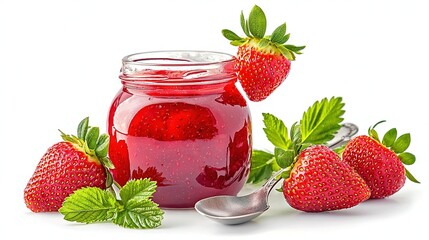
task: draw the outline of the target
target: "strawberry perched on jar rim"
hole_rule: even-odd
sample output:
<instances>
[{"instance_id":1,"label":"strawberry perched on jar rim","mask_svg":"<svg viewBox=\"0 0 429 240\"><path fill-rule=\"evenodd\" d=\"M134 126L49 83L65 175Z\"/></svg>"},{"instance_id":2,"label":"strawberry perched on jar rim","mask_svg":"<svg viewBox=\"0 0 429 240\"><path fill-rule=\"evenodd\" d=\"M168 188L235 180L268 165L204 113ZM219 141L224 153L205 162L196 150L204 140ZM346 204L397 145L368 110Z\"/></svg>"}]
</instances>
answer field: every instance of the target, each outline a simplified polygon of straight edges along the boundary
<instances>
[{"instance_id":1,"label":"strawberry perched on jar rim","mask_svg":"<svg viewBox=\"0 0 429 240\"><path fill-rule=\"evenodd\" d=\"M404 134L398 137L396 128L393 128L386 132L381 141L375 127L385 121L381 121L368 129L368 136L364 135L358 136L350 141L346 146L342 155L344 161L356 170L367 183L371 190L371 198L379 199L387 197L392 195L399 191L404 185L407 178L413 182L420 183L403 165L413 165L416 159L412 153L406 152L411 142L411 137L409 133Z\"/></svg>"},{"instance_id":2,"label":"strawberry perched on jar rim","mask_svg":"<svg viewBox=\"0 0 429 240\"><path fill-rule=\"evenodd\" d=\"M265 13L259 6L255 5L251 11L248 20L244 18L243 12L241 12L240 19L242 29L247 37L242 38L229 29L222 29L223 36L229 40L231 44L238 47L238 51L235 65L238 75L238 79L249 99L256 102L264 100L276 89L283 83L289 73L291 65L291 61L295 60L295 54L301 54L301 50L306 46L297 46L286 44L291 34L286 34L286 22L275 29L271 35L265 36L267 24Z\"/></svg>"},{"instance_id":3,"label":"strawberry perched on jar rim","mask_svg":"<svg viewBox=\"0 0 429 240\"><path fill-rule=\"evenodd\" d=\"M63 141L55 144L48 149L39 162L24 191L24 199L27 207L34 212L47 212L58 211L65 199L76 190L85 187L96 187L104 189L112 185L113 179L109 170L114 167L107 155L109 142L109 138L107 134L103 134L99 135L99 128L88 126L89 119L85 118L80 123L78 127L77 136L72 135L68 135L60 131Z\"/></svg>"}]
</instances>

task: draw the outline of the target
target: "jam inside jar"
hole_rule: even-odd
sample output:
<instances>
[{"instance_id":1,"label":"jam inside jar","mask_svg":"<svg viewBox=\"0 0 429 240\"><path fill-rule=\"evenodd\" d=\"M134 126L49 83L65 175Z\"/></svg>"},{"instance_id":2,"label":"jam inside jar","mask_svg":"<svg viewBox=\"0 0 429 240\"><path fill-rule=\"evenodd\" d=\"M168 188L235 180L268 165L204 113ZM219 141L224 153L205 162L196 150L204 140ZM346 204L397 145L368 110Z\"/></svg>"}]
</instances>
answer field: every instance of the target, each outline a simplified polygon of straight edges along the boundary
<instances>
[{"instance_id":1,"label":"jam inside jar","mask_svg":"<svg viewBox=\"0 0 429 240\"><path fill-rule=\"evenodd\" d=\"M108 118L108 132L110 136L109 155L115 167L112 171L115 180L122 186L130 179L149 178L157 182L157 190L153 197L154 201L164 208L191 208L198 200L215 195L236 195L244 185L249 175L252 145L251 136L251 117L246 101L236 87L236 73L234 69L234 60L231 55L215 52L191 51L161 51L134 54L124 57L120 78L123 86L112 102Z\"/></svg>"}]
</instances>

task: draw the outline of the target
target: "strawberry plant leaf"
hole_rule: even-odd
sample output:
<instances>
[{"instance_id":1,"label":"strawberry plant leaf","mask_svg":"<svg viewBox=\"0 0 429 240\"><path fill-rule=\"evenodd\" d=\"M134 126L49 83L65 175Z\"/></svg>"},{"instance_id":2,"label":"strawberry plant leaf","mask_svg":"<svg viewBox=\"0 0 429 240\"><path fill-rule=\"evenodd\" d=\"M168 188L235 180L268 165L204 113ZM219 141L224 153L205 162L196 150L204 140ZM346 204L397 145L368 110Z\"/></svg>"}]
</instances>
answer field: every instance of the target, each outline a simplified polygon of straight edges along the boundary
<instances>
[{"instance_id":1,"label":"strawberry plant leaf","mask_svg":"<svg viewBox=\"0 0 429 240\"><path fill-rule=\"evenodd\" d=\"M97 142L99 135L99 128L97 127L90 127L86 135L85 140L89 149L95 149L96 147Z\"/></svg>"},{"instance_id":2,"label":"strawberry plant leaf","mask_svg":"<svg viewBox=\"0 0 429 240\"><path fill-rule=\"evenodd\" d=\"M102 158L106 157L108 152L109 142L109 138L107 134L102 134L98 140L96 144L95 152L97 156L97 157Z\"/></svg>"},{"instance_id":3,"label":"strawberry plant leaf","mask_svg":"<svg viewBox=\"0 0 429 240\"><path fill-rule=\"evenodd\" d=\"M278 45L277 47L284 57L291 61L295 60L295 55L283 45Z\"/></svg>"},{"instance_id":4,"label":"strawberry plant leaf","mask_svg":"<svg viewBox=\"0 0 429 240\"><path fill-rule=\"evenodd\" d=\"M293 162L294 161L295 153L293 150L284 150L280 148L275 148L274 153L275 158L278 165L282 168L286 168L290 166Z\"/></svg>"},{"instance_id":5,"label":"strawberry plant leaf","mask_svg":"<svg viewBox=\"0 0 429 240\"><path fill-rule=\"evenodd\" d=\"M242 29L246 36L251 37L250 33L249 32L249 28L248 23L244 16L243 11L241 11L240 18L240 22Z\"/></svg>"},{"instance_id":6,"label":"strawberry plant leaf","mask_svg":"<svg viewBox=\"0 0 429 240\"><path fill-rule=\"evenodd\" d=\"M342 116L345 111L343 110L344 104L341 97L333 97L329 100L326 98L316 102L304 113L302 118L300 122L302 143L313 144L326 144L328 141L333 139L336 132L340 129L341 125L340 124L343 120Z\"/></svg>"},{"instance_id":7,"label":"strawberry plant leaf","mask_svg":"<svg viewBox=\"0 0 429 240\"><path fill-rule=\"evenodd\" d=\"M116 195L114 191L111 187L113 183L113 177L110 171L106 168L105 167L106 180L106 184L105 182L106 189L108 189L112 194Z\"/></svg>"},{"instance_id":8,"label":"strawberry plant leaf","mask_svg":"<svg viewBox=\"0 0 429 240\"><path fill-rule=\"evenodd\" d=\"M107 142L105 141L109 142L109 136L105 133L104 133L100 135L97 141L97 145L96 143L97 146L104 144L104 142Z\"/></svg>"},{"instance_id":9,"label":"strawberry plant leaf","mask_svg":"<svg viewBox=\"0 0 429 240\"><path fill-rule=\"evenodd\" d=\"M409 180L415 183L421 183L408 171L405 167L406 176Z\"/></svg>"},{"instance_id":10,"label":"strawberry plant leaf","mask_svg":"<svg viewBox=\"0 0 429 240\"><path fill-rule=\"evenodd\" d=\"M223 36L229 40L232 41L239 40L243 39L240 37L236 34L230 30L226 29L223 29L222 32Z\"/></svg>"},{"instance_id":11,"label":"strawberry plant leaf","mask_svg":"<svg viewBox=\"0 0 429 240\"><path fill-rule=\"evenodd\" d=\"M140 229L155 228L161 225L161 220L162 222L164 212L159 208L157 204L152 201L148 199L131 199L125 203L122 211L118 212L117 217L112 222L123 227L136 229Z\"/></svg>"},{"instance_id":12,"label":"strawberry plant leaf","mask_svg":"<svg viewBox=\"0 0 429 240\"><path fill-rule=\"evenodd\" d=\"M287 45L283 45L284 47L293 52L297 54L301 54L303 53L299 51L303 50L306 46L301 46Z\"/></svg>"},{"instance_id":13,"label":"strawberry plant leaf","mask_svg":"<svg viewBox=\"0 0 429 240\"><path fill-rule=\"evenodd\" d=\"M268 139L274 146L285 149L289 149L288 148L291 142L288 135L288 131L287 128L283 122L283 121L271 114L267 113L263 113L263 117L264 119L263 121L265 125L264 131Z\"/></svg>"},{"instance_id":14,"label":"strawberry plant leaf","mask_svg":"<svg viewBox=\"0 0 429 240\"><path fill-rule=\"evenodd\" d=\"M252 152L251 163L251 168L247 183L253 183L255 184L267 179L270 178L273 172L279 170L280 168L275 162L275 158L273 154L260 150L253 150Z\"/></svg>"},{"instance_id":15,"label":"strawberry plant leaf","mask_svg":"<svg viewBox=\"0 0 429 240\"><path fill-rule=\"evenodd\" d=\"M415 163L416 159L415 155L411 153L407 152L402 152L404 153L400 153L398 156L402 162L403 163L406 165L411 165Z\"/></svg>"},{"instance_id":16,"label":"strawberry plant leaf","mask_svg":"<svg viewBox=\"0 0 429 240\"><path fill-rule=\"evenodd\" d=\"M334 149L335 154L336 152L341 158L341 156L345 149L346 145L347 144L344 144Z\"/></svg>"},{"instance_id":17,"label":"strawberry plant leaf","mask_svg":"<svg viewBox=\"0 0 429 240\"><path fill-rule=\"evenodd\" d=\"M264 38L260 40L258 44L258 47L262 48L266 47L269 43L269 40L265 38Z\"/></svg>"},{"instance_id":18,"label":"strawberry plant leaf","mask_svg":"<svg viewBox=\"0 0 429 240\"><path fill-rule=\"evenodd\" d=\"M102 163L105 168L109 169L113 169L115 168L109 157L106 156L106 157L99 158L99 159Z\"/></svg>"},{"instance_id":19,"label":"strawberry plant leaf","mask_svg":"<svg viewBox=\"0 0 429 240\"><path fill-rule=\"evenodd\" d=\"M118 210L117 201L115 197L109 192L95 187L88 187L86 188L82 188L76 191L66 198L62 206L59 210L60 213L64 215L64 220L84 223L88 223L111 220L115 216L115 212Z\"/></svg>"},{"instance_id":20,"label":"strawberry plant leaf","mask_svg":"<svg viewBox=\"0 0 429 240\"><path fill-rule=\"evenodd\" d=\"M369 135L373 138L378 142L380 142L379 136L378 132L374 129L370 129L369 131Z\"/></svg>"},{"instance_id":21,"label":"strawberry plant leaf","mask_svg":"<svg viewBox=\"0 0 429 240\"><path fill-rule=\"evenodd\" d=\"M90 117L87 117L85 118L79 123L77 131L77 137L80 139L85 139L88 129L89 119L89 118Z\"/></svg>"},{"instance_id":22,"label":"strawberry plant leaf","mask_svg":"<svg viewBox=\"0 0 429 240\"><path fill-rule=\"evenodd\" d=\"M292 126L290 132L290 139L291 139L293 143L297 143L301 142L301 136L300 127L298 123L299 122L295 122Z\"/></svg>"},{"instance_id":23,"label":"strawberry plant leaf","mask_svg":"<svg viewBox=\"0 0 429 240\"><path fill-rule=\"evenodd\" d=\"M230 44L234 46L240 46L241 45L246 41L243 39L239 40L235 40L230 42Z\"/></svg>"},{"instance_id":24,"label":"strawberry plant leaf","mask_svg":"<svg viewBox=\"0 0 429 240\"><path fill-rule=\"evenodd\" d=\"M290 36L290 34L287 34L283 36L278 42L279 44L283 44L287 42L289 40Z\"/></svg>"},{"instance_id":25,"label":"strawberry plant leaf","mask_svg":"<svg viewBox=\"0 0 429 240\"><path fill-rule=\"evenodd\" d=\"M151 198L153 194L156 190L156 181L152 181L148 178L144 178L146 179L131 180L126 183L122 188L119 193L122 201L125 203L129 201L130 199L139 200L143 200Z\"/></svg>"},{"instance_id":26,"label":"strawberry plant leaf","mask_svg":"<svg viewBox=\"0 0 429 240\"><path fill-rule=\"evenodd\" d=\"M401 153L405 151L409 146L411 141L411 137L409 133L405 133L407 134L404 134L399 137L396 140L391 147L392 150L396 153Z\"/></svg>"},{"instance_id":27,"label":"strawberry plant leaf","mask_svg":"<svg viewBox=\"0 0 429 240\"><path fill-rule=\"evenodd\" d=\"M263 11L259 6L255 5L252 9L249 15L249 19L248 20L250 33L255 37L261 39L265 36L267 22L266 21L266 17Z\"/></svg>"},{"instance_id":28,"label":"strawberry plant leaf","mask_svg":"<svg viewBox=\"0 0 429 240\"><path fill-rule=\"evenodd\" d=\"M283 37L285 36L286 30L286 23L283 23L283 24L276 28L273 32L271 36L271 41L274 42L281 44L282 44Z\"/></svg>"},{"instance_id":29,"label":"strawberry plant leaf","mask_svg":"<svg viewBox=\"0 0 429 240\"><path fill-rule=\"evenodd\" d=\"M382 140L382 144L387 147L391 147L394 143L396 139L397 135L397 129L395 128L393 128L391 129L385 133Z\"/></svg>"}]
</instances>

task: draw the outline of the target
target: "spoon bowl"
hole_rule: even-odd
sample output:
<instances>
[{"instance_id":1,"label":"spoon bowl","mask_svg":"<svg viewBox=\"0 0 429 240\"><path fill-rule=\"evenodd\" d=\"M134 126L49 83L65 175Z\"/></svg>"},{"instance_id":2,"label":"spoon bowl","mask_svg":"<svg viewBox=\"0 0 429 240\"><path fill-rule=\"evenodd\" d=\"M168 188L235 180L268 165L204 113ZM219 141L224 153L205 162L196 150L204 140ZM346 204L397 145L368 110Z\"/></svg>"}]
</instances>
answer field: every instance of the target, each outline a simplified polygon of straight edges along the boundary
<instances>
[{"instance_id":1,"label":"spoon bowl","mask_svg":"<svg viewBox=\"0 0 429 240\"><path fill-rule=\"evenodd\" d=\"M203 199L197 202L195 206L196 211L202 215L210 219L223 224L232 225L245 223L257 217L269 209L268 201L268 197L271 190L281 179L280 177L284 170L280 170L273 175L260 189L250 194L242 196L216 196ZM344 123L333 139L328 145L332 149L336 148L346 143L358 132L358 128L356 125L349 123Z\"/></svg>"},{"instance_id":2,"label":"spoon bowl","mask_svg":"<svg viewBox=\"0 0 429 240\"><path fill-rule=\"evenodd\" d=\"M258 194L251 194L244 196L239 197L231 196L219 196L207 198L202 201L196 202L195 208L201 215L205 216L222 223L230 225L238 224L246 222L251 220L259 216L269 208L268 204L263 204L259 203Z\"/></svg>"}]
</instances>

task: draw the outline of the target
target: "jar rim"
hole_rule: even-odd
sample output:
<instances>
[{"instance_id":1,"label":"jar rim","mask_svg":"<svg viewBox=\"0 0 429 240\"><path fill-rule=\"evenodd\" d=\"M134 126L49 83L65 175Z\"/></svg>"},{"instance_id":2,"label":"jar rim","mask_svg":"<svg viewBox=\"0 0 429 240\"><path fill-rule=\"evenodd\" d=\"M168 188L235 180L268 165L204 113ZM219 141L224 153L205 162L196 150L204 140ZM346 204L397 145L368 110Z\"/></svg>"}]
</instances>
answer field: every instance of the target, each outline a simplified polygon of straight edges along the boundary
<instances>
[{"instance_id":1,"label":"jar rim","mask_svg":"<svg viewBox=\"0 0 429 240\"><path fill-rule=\"evenodd\" d=\"M144 66L162 66L166 67L173 66L193 66L197 65L199 66L216 64L230 62L235 60L234 56L230 54L221 52L214 51L194 50L161 50L159 51L153 51L141 52L132 54L125 56L122 60L123 64L130 64ZM200 57L206 57L205 61ZM209 55L212 58L208 58Z\"/></svg>"},{"instance_id":2,"label":"jar rim","mask_svg":"<svg viewBox=\"0 0 429 240\"><path fill-rule=\"evenodd\" d=\"M120 78L125 85L135 87L145 85L191 85L212 84L232 81L236 81L236 72L234 68L235 62L235 57L229 54L220 52L212 51L186 50L170 50L168 51L158 51L142 52L128 55L123 58Z\"/></svg>"}]
</instances>

